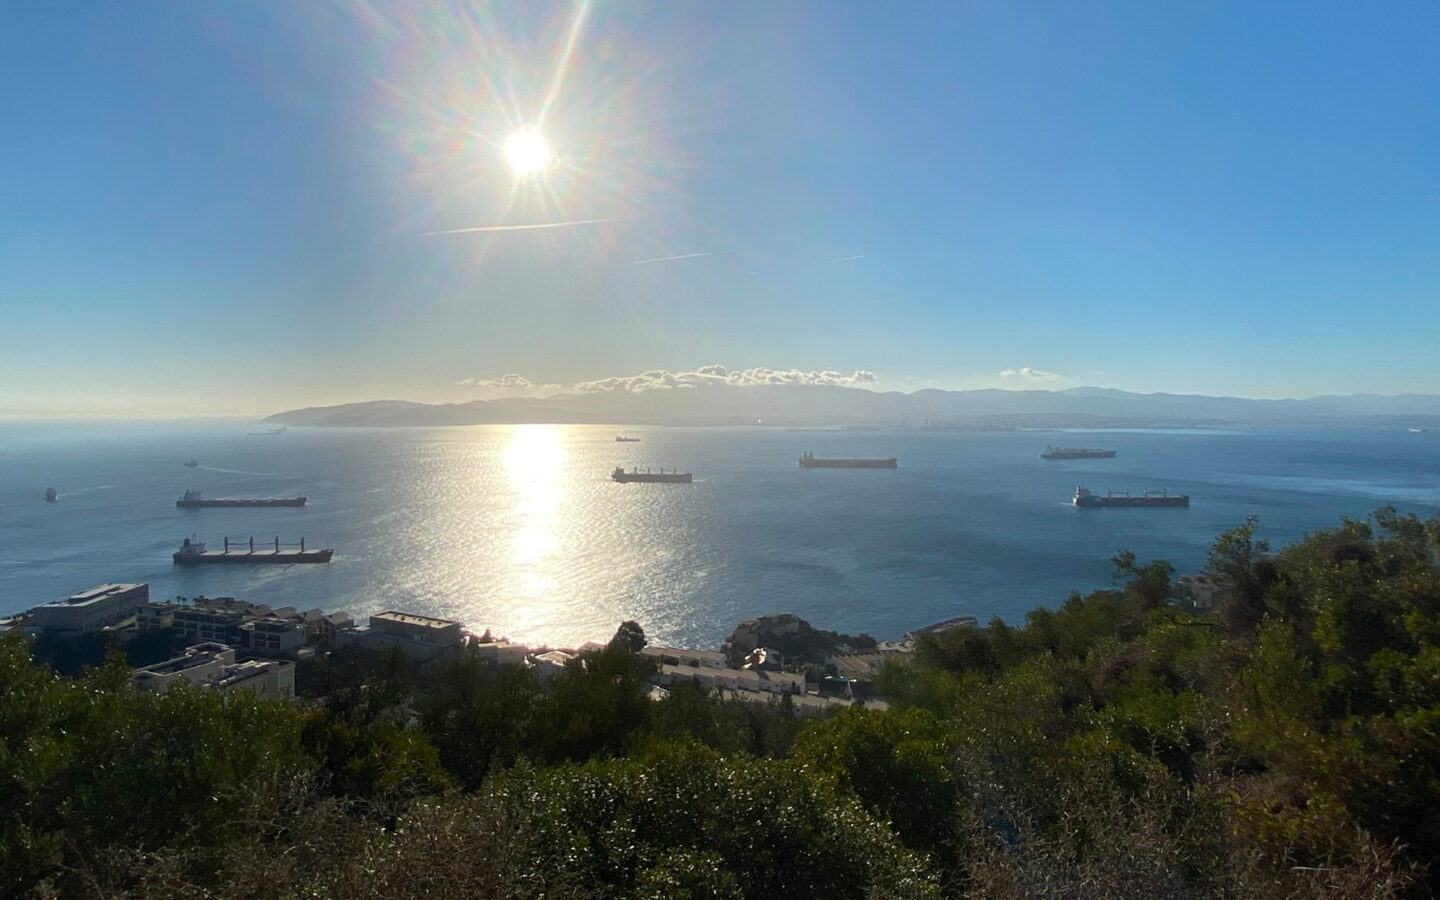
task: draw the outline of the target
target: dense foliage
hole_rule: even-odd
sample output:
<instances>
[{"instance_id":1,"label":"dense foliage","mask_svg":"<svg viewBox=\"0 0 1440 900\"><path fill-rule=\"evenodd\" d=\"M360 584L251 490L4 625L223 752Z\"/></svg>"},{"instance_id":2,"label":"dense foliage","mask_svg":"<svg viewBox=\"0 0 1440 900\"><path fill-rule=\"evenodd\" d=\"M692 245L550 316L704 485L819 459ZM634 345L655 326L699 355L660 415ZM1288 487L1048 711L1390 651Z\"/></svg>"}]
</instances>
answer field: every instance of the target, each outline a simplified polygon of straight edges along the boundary
<instances>
[{"instance_id":1,"label":"dense foliage","mask_svg":"<svg viewBox=\"0 0 1440 900\"><path fill-rule=\"evenodd\" d=\"M1384 510L1271 553L1252 520L1216 539L1207 569L1221 590L1218 608L1200 613L1173 598L1171 566L1116 554L1117 587L1029 613L1024 623L926 634L908 661L890 664L879 679L892 710L853 708L823 719L802 719L782 700L769 706L721 700L694 686L679 686L660 702L647 699L643 631L626 622L608 646L585 654L544 683L519 667L490 667L471 654L422 671L402 656L341 653L301 666L299 702L283 705L180 688L160 696L131 689L124 660L115 655L73 679L34 662L32 652L68 666L74 660L12 634L0 643L0 892L71 896L892 897L1131 896L1135 897L1432 896L1440 883L1440 737L1440 524Z\"/></svg>"}]
</instances>

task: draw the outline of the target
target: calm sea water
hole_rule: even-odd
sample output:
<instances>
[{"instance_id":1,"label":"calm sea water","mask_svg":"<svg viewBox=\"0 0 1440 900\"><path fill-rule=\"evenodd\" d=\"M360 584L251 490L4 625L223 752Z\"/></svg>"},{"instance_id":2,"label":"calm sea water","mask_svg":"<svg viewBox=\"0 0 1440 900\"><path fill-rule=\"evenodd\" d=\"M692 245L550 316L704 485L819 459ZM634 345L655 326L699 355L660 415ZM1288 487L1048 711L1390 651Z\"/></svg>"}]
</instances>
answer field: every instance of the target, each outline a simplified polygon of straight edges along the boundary
<instances>
[{"instance_id":1,"label":"calm sea water","mask_svg":"<svg viewBox=\"0 0 1440 900\"><path fill-rule=\"evenodd\" d=\"M153 598L207 594L365 614L392 607L450 618L520 640L566 645L608 637L622 619L635 619L659 642L713 647L745 616L790 610L823 627L887 638L960 613L1018 621L1028 609L1110 583L1109 558L1120 548L1171 561L1183 572L1198 569L1215 534L1257 514L1263 535L1278 544L1387 504L1429 516L1440 502L1440 434L1374 430L1220 432L987 433L801 432L772 429L624 429L642 442L615 443L615 427L533 426L384 430L291 430L278 436L252 436L244 422L198 424L0 423L0 614L15 611L107 581L149 581ZM223 536L298 539L337 550L330 566L176 568L169 554L190 534L217 545ZM1161 488L1192 494L1189 510L1075 510L1068 502L1077 482L1097 490ZM188 486L212 496L308 495L303 509L176 509L174 499ZM694 485L621 485L609 481L610 469L620 465L678 466L696 473ZM899 470L800 470L795 462L804 449L822 456L899 456ZM1047 442L1114 447L1116 459L1046 462L1037 456ZM40 494L53 484L60 501L47 505Z\"/></svg>"}]
</instances>

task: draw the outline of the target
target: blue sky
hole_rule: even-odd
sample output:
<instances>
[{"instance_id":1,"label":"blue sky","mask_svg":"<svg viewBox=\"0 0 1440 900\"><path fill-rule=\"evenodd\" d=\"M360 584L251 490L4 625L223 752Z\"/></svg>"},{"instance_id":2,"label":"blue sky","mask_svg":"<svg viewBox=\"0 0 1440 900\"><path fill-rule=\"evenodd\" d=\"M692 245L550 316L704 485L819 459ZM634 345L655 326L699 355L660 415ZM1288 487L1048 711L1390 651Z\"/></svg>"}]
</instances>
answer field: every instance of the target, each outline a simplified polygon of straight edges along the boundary
<instances>
[{"instance_id":1,"label":"blue sky","mask_svg":"<svg viewBox=\"0 0 1440 900\"><path fill-rule=\"evenodd\" d=\"M752 2L99 4L60 1L0 11L0 412L265 413L295 406L387 397L442 401L494 395L460 383L514 373L546 386L706 365L876 372L881 388L1079 386L1275 397L1368 391L1440 393L1440 165L1440 5L1416 3L940 3ZM505 139L537 118L556 159L541 175L520 179L503 157ZM606 220L543 230L434 234L459 228Z\"/></svg>"}]
</instances>

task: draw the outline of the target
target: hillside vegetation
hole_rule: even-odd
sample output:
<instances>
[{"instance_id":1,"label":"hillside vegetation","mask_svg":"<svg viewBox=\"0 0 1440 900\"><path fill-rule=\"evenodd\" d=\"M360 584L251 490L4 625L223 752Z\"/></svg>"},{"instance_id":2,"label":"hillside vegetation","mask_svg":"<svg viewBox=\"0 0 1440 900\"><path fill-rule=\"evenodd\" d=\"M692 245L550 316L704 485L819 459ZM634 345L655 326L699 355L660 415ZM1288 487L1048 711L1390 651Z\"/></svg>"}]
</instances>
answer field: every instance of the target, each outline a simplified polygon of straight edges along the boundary
<instances>
[{"instance_id":1,"label":"hillside vegetation","mask_svg":"<svg viewBox=\"0 0 1440 900\"><path fill-rule=\"evenodd\" d=\"M1172 598L1172 567L1116 554L1117 587L1029 613L1024 622L924 635L911 662L889 665L879 682L896 707L884 713L855 707L823 720L799 719L784 701L769 707L723 701L688 686L655 703L642 693L649 671L628 630L542 685L521 668L490 668L469 657L421 672L402 658L338 654L301 671L302 701L289 705L180 689L161 696L134 691L119 657L72 679L35 664L24 636L0 639L0 894L53 896L362 897L1423 897L1440 891L1440 781L1440 523L1382 510L1271 553L1251 521L1216 538L1208 565L1223 594L1216 610L1199 615Z\"/></svg>"}]
</instances>

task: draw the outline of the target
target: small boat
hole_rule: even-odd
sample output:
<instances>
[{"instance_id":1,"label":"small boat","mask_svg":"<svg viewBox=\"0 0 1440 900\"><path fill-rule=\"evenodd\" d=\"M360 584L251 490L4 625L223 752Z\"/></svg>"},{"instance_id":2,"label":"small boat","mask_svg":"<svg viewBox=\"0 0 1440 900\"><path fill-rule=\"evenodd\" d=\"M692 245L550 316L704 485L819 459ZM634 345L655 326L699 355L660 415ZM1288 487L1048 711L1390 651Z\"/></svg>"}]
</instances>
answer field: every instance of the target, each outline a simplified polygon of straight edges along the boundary
<instances>
[{"instance_id":1,"label":"small boat","mask_svg":"<svg viewBox=\"0 0 1440 900\"><path fill-rule=\"evenodd\" d=\"M46 502L52 503L57 502L58 495L56 489L52 487L48 487L44 493L44 498Z\"/></svg>"},{"instance_id":2,"label":"small boat","mask_svg":"<svg viewBox=\"0 0 1440 900\"><path fill-rule=\"evenodd\" d=\"M184 466L192 468L197 468L199 464L197 460L192 459L185 462Z\"/></svg>"},{"instance_id":3,"label":"small boat","mask_svg":"<svg viewBox=\"0 0 1440 900\"><path fill-rule=\"evenodd\" d=\"M620 436L617 435L614 440L617 442L639 442L640 438L636 437Z\"/></svg>"}]
</instances>

